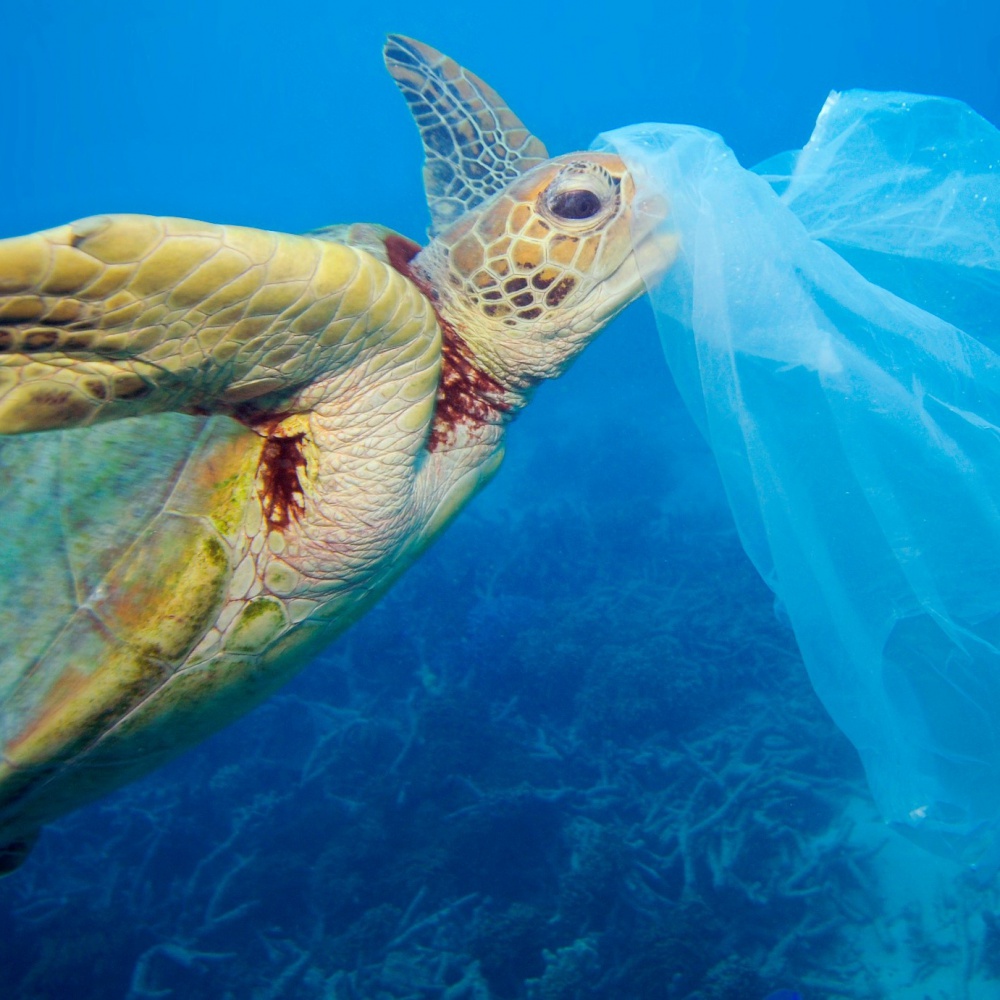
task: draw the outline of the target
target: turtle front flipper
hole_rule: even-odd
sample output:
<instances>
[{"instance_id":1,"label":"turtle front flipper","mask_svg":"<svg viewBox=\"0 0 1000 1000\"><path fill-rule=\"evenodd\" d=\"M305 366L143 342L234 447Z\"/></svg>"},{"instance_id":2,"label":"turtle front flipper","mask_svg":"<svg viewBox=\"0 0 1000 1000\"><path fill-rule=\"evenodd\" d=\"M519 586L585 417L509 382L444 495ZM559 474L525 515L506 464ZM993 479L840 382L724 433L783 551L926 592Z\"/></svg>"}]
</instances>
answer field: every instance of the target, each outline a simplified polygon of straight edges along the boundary
<instances>
[{"instance_id":1,"label":"turtle front flipper","mask_svg":"<svg viewBox=\"0 0 1000 1000\"><path fill-rule=\"evenodd\" d=\"M196 413L288 412L295 409L294 394L317 379L351 366L368 335L378 331L398 313L428 311L415 289L407 299L400 276L359 248L325 240L178 219L131 215L99 216L32 235L0 241L0 433L7 434L81 426L117 418L164 411Z\"/></svg>"},{"instance_id":2,"label":"turtle front flipper","mask_svg":"<svg viewBox=\"0 0 1000 1000\"><path fill-rule=\"evenodd\" d=\"M432 220L429 236L441 234L463 214L507 187L514 179L549 158L545 146L523 124L497 92L477 76L431 46L394 33L387 38L384 53L386 66L408 103L421 135L425 154L424 185Z\"/></svg>"}]
</instances>

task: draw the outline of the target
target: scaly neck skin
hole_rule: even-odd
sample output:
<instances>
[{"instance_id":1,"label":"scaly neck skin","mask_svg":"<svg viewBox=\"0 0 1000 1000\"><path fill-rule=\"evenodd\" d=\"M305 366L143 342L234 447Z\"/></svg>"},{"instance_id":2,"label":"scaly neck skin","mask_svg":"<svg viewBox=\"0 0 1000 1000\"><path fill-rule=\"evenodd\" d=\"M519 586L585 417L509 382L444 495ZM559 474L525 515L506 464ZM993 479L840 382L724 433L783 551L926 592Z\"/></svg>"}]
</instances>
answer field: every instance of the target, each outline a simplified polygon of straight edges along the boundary
<instances>
[{"instance_id":1,"label":"scaly neck skin","mask_svg":"<svg viewBox=\"0 0 1000 1000\"><path fill-rule=\"evenodd\" d=\"M270 506L279 514L291 514L271 527L282 534L280 551L265 557L286 564L297 578L296 593L326 602L341 595L379 592L404 569L496 471L502 457L505 426L527 399L527 394L485 373L467 341L437 308L435 290L417 280L408 265L420 248L401 237L391 236L384 240L389 263L421 293L430 325L419 368L430 380L413 373L414 358L409 344L393 345L381 332L373 343L374 358L312 384L293 404L298 414L259 430L270 440L263 453L275 470L261 480L284 484L285 495ZM391 355L399 350L399 366ZM409 388L396 381L410 379Z\"/></svg>"},{"instance_id":2,"label":"scaly neck skin","mask_svg":"<svg viewBox=\"0 0 1000 1000\"><path fill-rule=\"evenodd\" d=\"M510 413L515 413L526 404L539 384L560 376L597 330L590 315L582 312L578 318L584 320L576 329L572 316L561 310L558 314L528 319L506 313L491 317L477 297L481 291L474 282L460 273L449 246L436 238L407 264L406 274L431 302L443 329L449 329L457 335L476 368L499 389Z\"/></svg>"},{"instance_id":3,"label":"scaly neck skin","mask_svg":"<svg viewBox=\"0 0 1000 1000\"><path fill-rule=\"evenodd\" d=\"M481 350L474 350L466 330L453 321L454 314L440 293L442 282L432 283L428 273L415 258L422 253L421 246L393 233L384 240L390 266L412 281L433 306L442 335L442 369L435 404L435 412L425 454L414 484L415 501L423 513L414 552L428 544L476 492L495 475L503 459L505 428L530 398L534 384L503 377L503 365L485 363Z\"/></svg>"},{"instance_id":4,"label":"scaly neck skin","mask_svg":"<svg viewBox=\"0 0 1000 1000\"><path fill-rule=\"evenodd\" d=\"M527 402L540 379L521 376L518 365L487 336L475 336L476 331L463 321L463 314L449 295L445 277L446 263L438 258L447 256L447 251L435 243L423 249L413 242L394 234L384 241L390 264L413 283L433 306L442 333L442 375L438 395L434 428L427 448L433 453L453 437L458 424L472 430L476 424L505 426Z\"/></svg>"},{"instance_id":5,"label":"scaly neck skin","mask_svg":"<svg viewBox=\"0 0 1000 1000\"><path fill-rule=\"evenodd\" d=\"M358 403L356 412L343 406L348 394L335 391L314 406L307 418L308 427L303 435L304 462L299 474L306 497L301 514L286 528L281 554L266 556L292 567L298 578L297 595L340 607L341 597L352 602L345 624L372 603L405 570L499 468L508 413L497 406L482 420L465 416L449 424L437 413L429 438L425 428L402 448L394 416L373 423L371 405ZM287 432L299 432L300 423L288 420Z\"/></svg>"}]
</instances>

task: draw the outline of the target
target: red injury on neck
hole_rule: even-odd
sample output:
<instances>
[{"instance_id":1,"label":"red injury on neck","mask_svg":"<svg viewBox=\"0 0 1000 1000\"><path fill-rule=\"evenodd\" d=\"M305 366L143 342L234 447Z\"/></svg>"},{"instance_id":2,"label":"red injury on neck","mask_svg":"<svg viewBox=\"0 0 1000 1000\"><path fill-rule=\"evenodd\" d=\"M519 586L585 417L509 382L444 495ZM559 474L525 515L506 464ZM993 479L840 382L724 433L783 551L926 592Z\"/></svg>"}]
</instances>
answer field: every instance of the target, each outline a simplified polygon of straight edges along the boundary
<instances>
[{"instance_id":1,"label":"red injury on neck","mask_svg":"<svg viewBox=\"0 0 1000 1000\"><path fill-rule=\"evenodd\" d=\"M432 453L441 445L454 443L457 426L463 422L470 425L500 422L512 406L502 398L507 394L504 387L475 364L473 352L452 324L443 317L439 309L439 294L410 265L422 248L414 242L398 235L390 235L384 241L390 265L416 285L433 306L442 334L442 371L437 393L435 416L427 447Z\"/></svg>"},{"instance_id":2,"label":"red injury on neck","mask_svg":"<svg viewBox=\"0 0 1000 1000\"><path fill-rule=\"evenodd\" d=\"M304 432L290 434L281 426L288 414L260 413L247 406L236 408L232 416L264 438L257 469L258 493L267 529L283 531L294 521L300 520L305 511L305 498L298 470L306 468L303 446L306 436Z\"/></svg>"},{"instance_id":3,"label":"red injury on neck","mask_svg":"<svg viewBox=\"0 0 1000 1000\"><path fill-rule=\"evenodd\" d=\"M304 496L299 476L299 469L305 467L306 463L302 450L304 432L286 437L268 436L265 441L261 453L258 470L260 486L259 490L263 513L269 530L285 530L293 519L299 520L305 511Z\"/></svg>"}]
</instances>

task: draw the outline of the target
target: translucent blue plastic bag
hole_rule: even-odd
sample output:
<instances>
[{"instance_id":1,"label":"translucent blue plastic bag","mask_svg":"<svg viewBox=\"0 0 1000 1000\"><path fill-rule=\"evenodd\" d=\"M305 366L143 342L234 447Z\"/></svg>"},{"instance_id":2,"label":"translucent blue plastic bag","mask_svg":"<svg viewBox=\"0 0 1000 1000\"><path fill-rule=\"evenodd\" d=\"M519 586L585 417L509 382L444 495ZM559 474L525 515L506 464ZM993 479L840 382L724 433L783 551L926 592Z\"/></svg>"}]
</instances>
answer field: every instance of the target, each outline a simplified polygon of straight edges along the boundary
<instances>
[{"instance_id":1,"label":"translucent blue plastic bag","mask_svg":"<svg viewBox=\"0 0 1000 1000\"><path fill-rule=\"evenodd\" d=\"M1000 132L959 102L911 95L854 92L830 96L807 146L747 172L717 135L687 126L637 125L601 137L624 157L647 194L667 199L681 256L665 277L650 280L652 301L673 375L714 451L746 550L786 610L820 699L861 753L875 797L885 817L936 851L992 867L1000 854L1000 350Z\"/></svg>"}]
</instances>

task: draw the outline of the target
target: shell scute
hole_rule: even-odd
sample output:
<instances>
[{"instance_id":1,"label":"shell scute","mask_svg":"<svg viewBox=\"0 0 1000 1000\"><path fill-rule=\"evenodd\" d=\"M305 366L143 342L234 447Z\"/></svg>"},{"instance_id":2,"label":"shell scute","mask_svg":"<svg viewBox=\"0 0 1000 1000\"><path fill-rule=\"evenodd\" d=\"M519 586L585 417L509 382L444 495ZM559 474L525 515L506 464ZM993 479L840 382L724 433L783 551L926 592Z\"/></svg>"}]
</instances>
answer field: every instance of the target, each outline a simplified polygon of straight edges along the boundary
<instances>
[{"instance_id":1,"label":"shell scute","mask_svg":"<svg viewBox=\"0 0 1000 1000\"><path fill-rule=\"evenodd\" d=\"M110 631L132 647L167 663L178 663L196 643L217 615L230 573L229 556L216 531L199 518L166 512L155 519L115 570L107 578L105 596L92 602L91 607Z\"/></svg>"},{"instance_id":2,"label":"shell scute","mask_svg":"<svg viewBox=\"0 0 1000 1000\"><path fill-rule=\"evenodd\" d=\"M281 602L272 597L263 597L247 602L226 639L225 647L228 652L260 653L289 626L289 618Z\"/></svg>"},{"instance_id":3,"label":"shell scute","mask_svg":"<svg viewBox=\"0 0 1000 1000\"><path fill-rule=\"evenodd\" d=\"M251 265L246 255L224 245L218 249L172 289L167 300L168 305L172 308L182 308L192 306L201 302L212 294L213 290L223 287L245 273Z\"/></svg>"},{"instance_id":4,"label":"shell scute","mask_svg":"<svg viewBox=\"0 0 1000 1000\"><path fill-rule=\"evenodd\" d=\"M44 280L39 284L39 290L46 295L59 295L79 290L94 280L103 269L100 262L72 247L58 245L53 247L50 271Z\"/></svg>"},{"instance_id":5,"label":"shell scute","mask_svg":"<svg viewBox=\"0 0 1000 1000\"><path fill-rule=\"evenodd\" d=\"M164 237L164 223L153 217L136 215L126 216L100 216L82 220L60 230L50 231L52 236L60 242L67 243L80 252L104 264L135 264L151 253Z\"/></svg>"},{"instance_id":6,"label":"shell scute","mask_svg":"<svg viewBox=\"0 0 1000 1000\"><path fill-rule=\"evenodd\" d=\"M98 617L85 608L72 617L32 676L32 684L21 684L5 708L8 721L18 726L4 746L4 757L9 766L17 770L49 772L78 755L97 740L126 712L163 682L168 672L163 664L136 651L110 633ZM0 805L12 789L1 788Z\"/></svg>"},{"instance_id":7,"label":"shell scute","mask_svg":"<svg viewBox=\"0 0 1000 1000\"><path fill-rule=\"evenodd\" d=\"M46 307L41 297L37 295L22 295L20 296L13 296L0 303L0 321L16 322L29 322L40 319L46 312Z\"/></svg>"}]
</instances>

